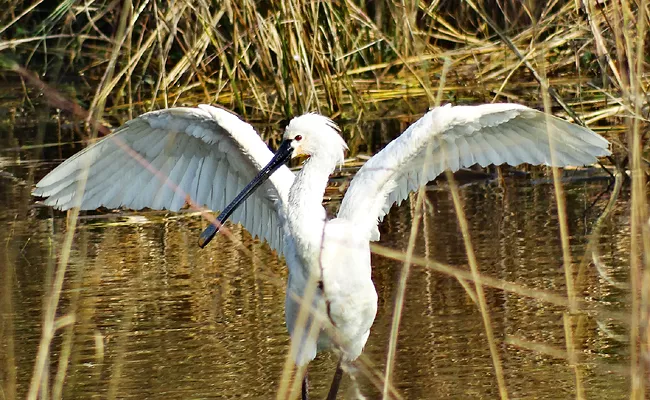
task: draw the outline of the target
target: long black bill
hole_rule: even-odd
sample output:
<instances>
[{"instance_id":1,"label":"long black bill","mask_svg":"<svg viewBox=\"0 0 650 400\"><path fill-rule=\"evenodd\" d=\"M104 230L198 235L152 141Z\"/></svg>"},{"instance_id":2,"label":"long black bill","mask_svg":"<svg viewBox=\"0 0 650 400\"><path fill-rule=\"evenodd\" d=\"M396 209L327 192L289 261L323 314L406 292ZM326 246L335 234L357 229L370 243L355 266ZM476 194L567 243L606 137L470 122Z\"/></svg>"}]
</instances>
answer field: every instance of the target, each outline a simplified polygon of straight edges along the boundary
<instances>
[{"instance_id":1,"label":"long black bill","mask_svg":"<svg viewBox=\"0 0 650 400\"><path fill-rule=\"evenodd\" d=\"M270 175L287 162L291 157L293 149L291 146L292 140L288 139L283 141L271 160L257 175L236 197L219 215L216 222L207 227L200 236L199 241L199 245L202 249L210 242L219 230L222 225L237 208L263 183L268 179Z\"/></svg>"}]
</instances>

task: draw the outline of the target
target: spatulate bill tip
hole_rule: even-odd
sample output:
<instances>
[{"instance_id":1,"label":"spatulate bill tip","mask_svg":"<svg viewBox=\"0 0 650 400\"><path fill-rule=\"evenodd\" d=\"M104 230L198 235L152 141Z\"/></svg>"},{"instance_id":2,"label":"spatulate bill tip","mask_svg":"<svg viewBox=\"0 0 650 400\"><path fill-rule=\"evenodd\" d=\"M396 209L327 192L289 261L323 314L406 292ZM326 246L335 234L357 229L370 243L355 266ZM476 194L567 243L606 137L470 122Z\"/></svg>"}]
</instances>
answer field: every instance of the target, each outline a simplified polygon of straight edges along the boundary
<instances>
[{"instance_id":1,"label":"spatulate bill tip","mask_svg":"<svg viewBox=\"0 0 650 400\"><path fill-rule=\"evenodd\" d=\"M204 248L214 237L218 231L217 227L213 224L211 224L202 232L199 238L198 243L198 244L200 248Z\"/></svg>"}]
</instances>

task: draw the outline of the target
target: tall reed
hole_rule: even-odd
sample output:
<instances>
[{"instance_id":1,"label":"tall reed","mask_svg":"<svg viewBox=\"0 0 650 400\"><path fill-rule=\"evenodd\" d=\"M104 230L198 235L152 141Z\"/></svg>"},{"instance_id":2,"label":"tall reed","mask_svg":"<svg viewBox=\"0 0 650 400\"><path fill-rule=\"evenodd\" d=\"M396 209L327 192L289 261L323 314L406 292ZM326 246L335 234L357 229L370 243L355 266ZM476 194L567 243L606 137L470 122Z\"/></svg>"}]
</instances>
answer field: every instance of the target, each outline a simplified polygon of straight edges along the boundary
<instances>
[{"instance_id":1,"label":"tall reed","mask_svg":"<svg viewBox=\"0 0 650 400\"><path fill-rule=\"evenodd\" d=\"M141 0L85 2L69 0L56 6L36 0L31 4L10 0L10 12L0 15L0 57L11 57L20 66L41 74L47 82L61 87L71 78L88 89L78 93L76 101L85 104L92 114L104 103L117 118L127 118L144 111L178 104L219 103L246 116L275 120L313 110L355 119L358 115L383 115L391 103L402 102L416 110L423 108L418 103L433 104L435 95L428 89L439 85L442 59L451 60L453 73L447 77L442 101L459 100L467 96L500 101L528 101L541 106L520 84L529 78L521 63L544 65L553 88L563 96L581 99L581 114L620 100L620 92L598 77L613 75L613 84L620 84L621 73L607 52L615 41L608 26L615 18L614 2L595 9L591 2L560 1L523 3L510 0L466 1L456 8L440 1L428 5L409 2L312 2L285 0L278 2L226 1L216 8L201 0L163 4ZM515 54L496 34L504 35L522 54ZM591 124L608 115L596 114L591 117ZM492 15L493 25L484 25L487 15Z\"/></svg>"}]
</instances>

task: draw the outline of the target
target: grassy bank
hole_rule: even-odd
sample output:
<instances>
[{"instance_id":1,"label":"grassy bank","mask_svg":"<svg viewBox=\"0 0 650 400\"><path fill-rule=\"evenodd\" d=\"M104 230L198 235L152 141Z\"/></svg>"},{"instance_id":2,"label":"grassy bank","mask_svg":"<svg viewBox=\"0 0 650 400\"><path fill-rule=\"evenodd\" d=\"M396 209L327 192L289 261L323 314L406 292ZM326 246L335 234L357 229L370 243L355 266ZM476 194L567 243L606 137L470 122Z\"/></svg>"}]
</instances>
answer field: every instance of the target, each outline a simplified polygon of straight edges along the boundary
<instances>
[{"instance_id":1,"label":"grassy bank","mask_svg":"<svg viewBox=\"0 0 650 400\"><path fill-rule=\"evenodd\" d=\"M441 101L519 101L541 106L540 87L553 86L567 105L591 123L623 111L633 112L629 91L633 82L647 83L646 76L636 76L633 68L636 38L634 28L638 13L630 2L611 2L601 7L586 1L521 2L508 0L422 3L410 2L366 2L364 6L351 2L222 2L220 7L201 2L177 2L165 8L149 1L63 2L55 8L38 0L31 2L10 2L10 11L0 16L0 52L55 86L75 86L69 95L95 114L106 105L109 110L126 110L128 115L177 104L218 103L248 116L274 120L311 110L352 119L382 115L399 103L399 109L418 113L435 102L442 81Z\"/></svg>"}]
</instances>

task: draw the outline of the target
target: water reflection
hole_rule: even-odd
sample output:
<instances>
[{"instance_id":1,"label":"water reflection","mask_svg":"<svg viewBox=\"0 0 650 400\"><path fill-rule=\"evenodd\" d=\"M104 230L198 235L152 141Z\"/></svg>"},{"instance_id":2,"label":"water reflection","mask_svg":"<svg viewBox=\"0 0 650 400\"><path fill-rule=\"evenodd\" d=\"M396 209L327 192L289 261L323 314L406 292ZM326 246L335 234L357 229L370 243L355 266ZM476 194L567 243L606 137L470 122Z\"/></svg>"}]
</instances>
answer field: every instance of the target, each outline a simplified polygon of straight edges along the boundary
<instances>
[{"instance_id":1,"label":"water reflection","mask_svg":"<svg viewBox=\"0 0 650 400\"><path fill-rule=\"evenodd\" d=\"M136 219L113 213L84 217L76 234L59 315L73 314L77 323L60 331L51 350L49 374L53 382L65 341L72 343L63 395L67 398L272 398L278 386L289 343L284 323L284 264L271 251L238 228L232 228L239 245L220 235L205 251L196 246L197 236L204 224L197 215L153 212L129 214L144 217ZM414 266L409 280L396 361L395 385L404 398L497 398L498 391L479 310L455 278ZM0 372L5 398L26 396L39 340L43 297L50 282L66 228L65 214L34 206L29 195L34 170L27 152L4 153L3 168L12 178L0 176L0 217L4 259L0 267L1 285ZM564 295L566 291L553 187L541 180L507 178L503 186L490 181L463 186L461 191L481 272L493 277ZM565 350L563 308L519 295L486 288L487 299L502 359L511 397L564 398L575 396L575 370L562 359L503 342L508 338L549 346L561 353ZM579 338L581 369L587 397L624 398L630 385L623 366L628 365L625 323L596 313L583 317ZM467 261L449 191L442 186L427 191L427 213L416 246L416 254L452 265L466 265ZM379 293L379 311L364 356L383 372L389 339L392 308L401 262L373 255L373 277ZM586 235L607 201L606 180L569 182L566 188L572 254L578 258L584 251ZM604 229L599 249L610 277L618 282L627 282L628 199L622 198ZM589 301L611 311L626 311L627 292L604 278L590 265L584 275L584 292ZM383 246L401 250L406 249L413 212L407 201L389 214L381 227ZM314 398L324 397L336 363L330 355L321 355L310 367ZM357 392L374 399L381 393L361 371L353 379L345 378L343 393L352 398Z\"/></svg>"}]
</instances>

